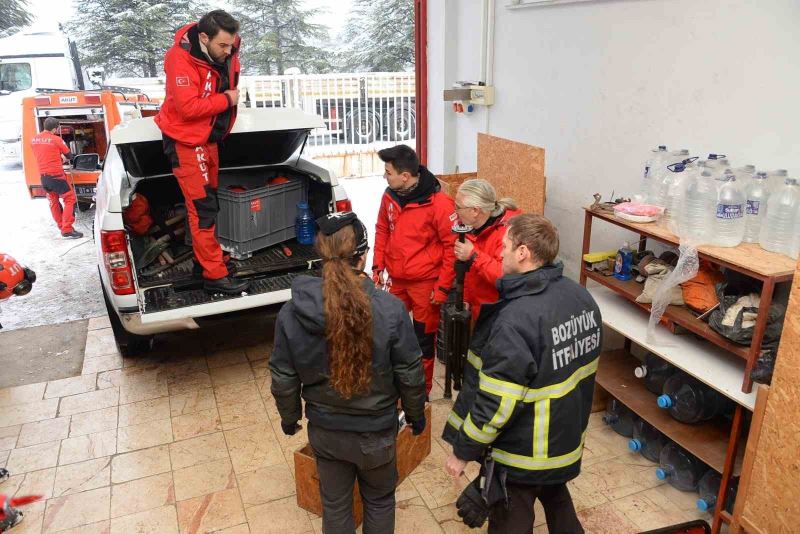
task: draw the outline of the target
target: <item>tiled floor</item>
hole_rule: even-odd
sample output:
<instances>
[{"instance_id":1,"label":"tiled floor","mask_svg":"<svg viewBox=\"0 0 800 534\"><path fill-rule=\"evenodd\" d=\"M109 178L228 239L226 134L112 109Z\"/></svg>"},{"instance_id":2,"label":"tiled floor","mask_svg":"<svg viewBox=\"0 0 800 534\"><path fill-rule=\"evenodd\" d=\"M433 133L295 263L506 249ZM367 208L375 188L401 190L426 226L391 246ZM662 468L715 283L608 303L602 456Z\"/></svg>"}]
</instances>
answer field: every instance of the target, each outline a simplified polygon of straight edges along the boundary
<instances>
[{"instance_id":1,"label":"tiled floor","mask_svg":"<svg viewBox=\"0 0 800 534\"><path fill-rule=\"evenodd\" d=\"M18 534L49 532L92 533L171 533L284 534L321 532L321 518L296 507L292 452L306 442L305 432L287 438L280 431L278 414L269 390L268 361L271 331L239 332L232 343L220 340L225 337L193 332L169 337L156 353L145 358L123 359L116 351L107 318L90 320L83 376L0 390L0 467L7 467L13 476L0 486L0 493L11 495L41 494L46 499L25 508L25 521L12 532ZM591 420L581 476L569 485L586 532L616 534L642 531L706 516L695 509L695 495L682 493L656 480L653 464L626 450L626 441L604 426L597 413ZM457 518L454 503L467 479L452 480L442 469L448 446L436 438L429 458L397 489L397 532L414 534L471 532ZM433 436L440 436L450 405L438 383L433 393ZM543 511L538 507L535 533L546 533ZM474 464L467 473L475 477Z\"/></svg>"}]
</instances>

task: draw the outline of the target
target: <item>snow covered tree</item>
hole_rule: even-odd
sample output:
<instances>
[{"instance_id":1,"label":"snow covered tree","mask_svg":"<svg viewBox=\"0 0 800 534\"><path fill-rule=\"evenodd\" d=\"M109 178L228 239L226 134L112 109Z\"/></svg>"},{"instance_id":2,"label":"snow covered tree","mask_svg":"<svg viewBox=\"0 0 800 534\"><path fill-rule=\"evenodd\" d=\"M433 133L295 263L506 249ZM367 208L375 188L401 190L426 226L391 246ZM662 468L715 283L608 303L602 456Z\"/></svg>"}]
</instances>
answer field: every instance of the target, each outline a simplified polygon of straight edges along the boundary
<instances>
[{"instance_id":1,"label":"snow covered tree","mask_svg":"<svg viewBox=\"0 0 800 534\"><path fill-rule=\"evenodd\" d=\"M297 67L304 73L330 72L331 68L330 60L331 54L323 48L328 38L328 28L323 25L311 23L312 11L301 9L302 0L232 0L234 15L242 24L241 35L243 41L241 54L243 70L248 74L284 74L287 68Z\"/></svg>"},{"instance_id":2,"label":"snow covered tree","mask_svg":"<svg viewBox=\"0 0 800 534\"><path fill-rule=\"evenodd\" d=\"M70 25L74 29L82 56L82 61L86 66L103 67L106 72L122 76L156 77L162 75L163 58L166 51L173 43L175 31L187 23L198 20L206 8L198 2L190 0L75 0L75 16Z\"/></svg>"},{"instance_id":3,"label":"snow covered tree","mask_svg":"<svg viewBox=\"0 0 800 534\"><path fill-rule=\"evenodd\" d=\"M396 72L410 70L414 64L414 9L413 0L354 0L353 7L343 33L342 42L346 43L344 51L340 53L337 62L343 68L349 71Z\"/></svg>"},{"instance_id":4,"label":"snow covered tree","mask_svg":"<svg viewBox=\"0 0 800 534\"><path fill-rule=\"evenodd\" d=\"M8 30L12 30L26 25L31 22L32 18L28 9L27 0L0 0L0 36Z\"/></svg>"}]
</instances>

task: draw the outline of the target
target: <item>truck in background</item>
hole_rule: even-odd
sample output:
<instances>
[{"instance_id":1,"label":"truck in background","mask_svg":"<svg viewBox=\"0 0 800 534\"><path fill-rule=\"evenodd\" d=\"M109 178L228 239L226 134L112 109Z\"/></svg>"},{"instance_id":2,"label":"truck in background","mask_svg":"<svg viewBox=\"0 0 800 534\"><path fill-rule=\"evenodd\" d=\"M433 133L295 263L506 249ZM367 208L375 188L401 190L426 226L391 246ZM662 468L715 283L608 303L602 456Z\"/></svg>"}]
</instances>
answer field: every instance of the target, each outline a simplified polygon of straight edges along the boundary
<instances>
[{"instance_id":1,"label":"truck in background","mask_svg":"<svg viewBox=\"0 0 800 534\"><path fill-rule=\"evenodd\" d=\"M151 102L147 96L139 91L125 88L64 92L58 91L43 91L22 100L22 143L23 165L27 187L31 198L47 196L41 185L40 175L30 140L43 129L45 118L54 117L59 118L60 126L59 134L75 156L70 167L64 170L68 179L73 183L78 200L78 208L82 211L89 209L93 201L97 183L108 148L111 130L120 123L131 119L152 116L158 113L158 104Z\"/></svg>"},{"instance_id":2,"label":"truck in background","mask_svg":"<svg viewBox=\"0 0 800 534\"><path fill-rule=\"evenodd\" d=\"M85 74L81 68L76 46L62 31L51 32L28 29L0 40L0 161L17 162L21 161L22 151L20 145L22 137L22 100L34 96L37 90L44 88L59 89L64 91L83 90L86 86Z\"/></svg>"}]
</instances>

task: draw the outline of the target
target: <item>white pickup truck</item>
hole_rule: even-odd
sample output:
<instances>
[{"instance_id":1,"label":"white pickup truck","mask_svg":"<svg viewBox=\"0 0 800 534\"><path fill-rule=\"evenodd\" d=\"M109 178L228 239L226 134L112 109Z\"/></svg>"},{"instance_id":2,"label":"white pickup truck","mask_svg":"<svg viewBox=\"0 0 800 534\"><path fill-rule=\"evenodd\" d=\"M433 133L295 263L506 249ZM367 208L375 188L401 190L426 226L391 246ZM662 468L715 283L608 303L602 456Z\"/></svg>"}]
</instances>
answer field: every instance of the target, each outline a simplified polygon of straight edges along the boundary
<instances>
[{"instance_id":1,"label":"white pickup truck","mask_svg":"<svg viewBox=\"0 0 800 534\"><path fill-rule=\"evenodd\" d=\"M303 273L320 269L319 258L312 246L303 246L292 240L254 253L250 258L234 262L237 277L251 280L248 292L239 296L212 295L203 291L202 282L193 271L193 260L189 258L156 275L136 263L132 245L137 239L127 231L123 222L123 211L129 206L133 194L139 192L147 197L152 208L181 205L183 199L167 159L162 150L162 136L152 118L130 120L114 128L102 174L97 186L94 231L102 290L118 346L123 354L129 355L150 350L154 334L200 327L197 319L210 319L237 311L284 302L289 299L292 279ZM311 130L324 127L323 118L295 109L241 109L230 136L220 145L220 180L223 184L227 176L251 172L255 176L277 172L292 179L305 181L308 202L315 218L336 211L349 211L351 205L343 188L327 170L301 157L302 149Z\"/></svg>"}]
</instances>

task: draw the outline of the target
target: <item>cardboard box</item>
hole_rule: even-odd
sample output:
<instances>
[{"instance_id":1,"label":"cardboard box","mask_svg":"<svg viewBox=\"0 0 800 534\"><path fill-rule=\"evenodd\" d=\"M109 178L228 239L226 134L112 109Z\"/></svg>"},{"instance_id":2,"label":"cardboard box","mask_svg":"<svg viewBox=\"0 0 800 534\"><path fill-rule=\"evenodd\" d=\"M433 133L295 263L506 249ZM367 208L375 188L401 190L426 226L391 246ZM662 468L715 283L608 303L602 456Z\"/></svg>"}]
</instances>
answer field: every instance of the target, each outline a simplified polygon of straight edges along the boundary
<instances>
[{"instance_id":1,"label":"cardboard box","mask_svg":"<svg viewBox=\"0 0 800 534\"><path fill-rule=\"evenodd\" d=\"M298 506L317 515L322 517L322 507L319 489L319 479L316 467L316 463L310 444L306 445L294 453L296 490ZM426 428L420 436L413 436L409 426L404 427L398 435L397 442L397 457L398 485L415 470L418 465L431 453L431 426L432 420L430 403L425 408L427 424ZM356 525L360 525L363 518L363 510L358 488L358 483L356 482L353 495L354 504L353 508Z\"/></svg>"}]
</instances>

